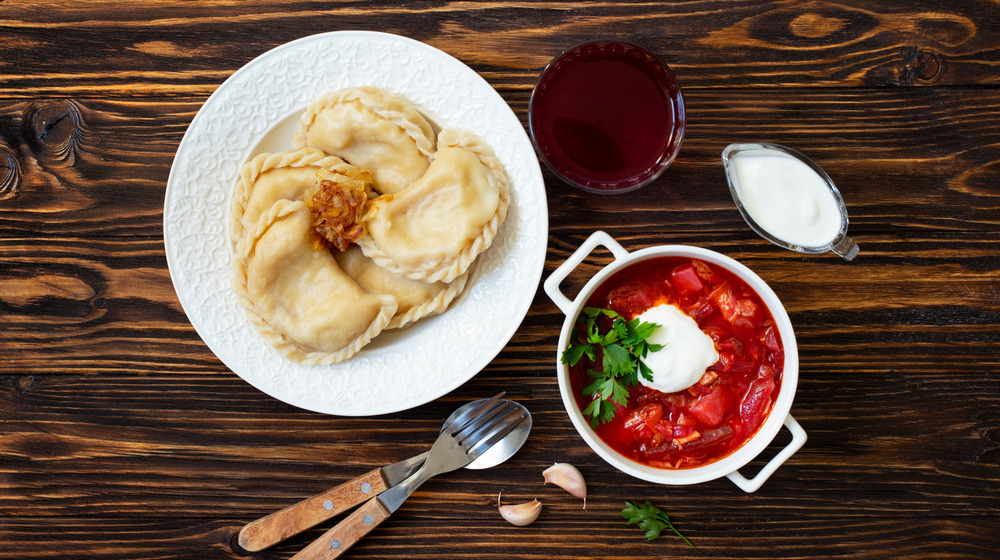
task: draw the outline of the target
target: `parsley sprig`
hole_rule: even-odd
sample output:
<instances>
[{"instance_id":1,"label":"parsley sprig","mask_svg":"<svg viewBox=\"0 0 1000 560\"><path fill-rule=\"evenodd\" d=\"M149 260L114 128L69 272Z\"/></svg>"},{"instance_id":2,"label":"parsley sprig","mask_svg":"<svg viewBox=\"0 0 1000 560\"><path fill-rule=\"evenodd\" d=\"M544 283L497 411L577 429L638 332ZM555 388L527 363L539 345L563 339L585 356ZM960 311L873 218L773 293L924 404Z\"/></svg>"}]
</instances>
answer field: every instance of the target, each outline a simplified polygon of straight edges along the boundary
<instances>
[{"instance_id":1,"label":"parsley sprig","mask_svg":"<svg viewBox=\"0 0 1000 560\"><path fill-rule=\"evenodd\" d=\"M575 344L571 342L561 356L562 362L574 366L585 356L592 362L597 362L600 349L602 371L588 370L593 382L583 389L583 395L595 397L583 412L593 427L612 420L617 410L615 404L626 406L630 387L638 383L638 374L647 380L652 380L652 371L642 360L651 351L661 350L662 345L647 343L648 339L659 325L646 322L640 323L639 319L626 320L613 310L585 306L576 325L577 339L584 341ZM602 333L599 319L602 315L612 320L610 329Z\"/></svg>"},{"instance_id":2,"label":"parsley sprig","mask_svg":"<svg viewBox=\"0 0 1000 560\"><path fill-rule=\"evenodd\" d=\"M642 507L630 502L625 502L626 507L622 510L621 514L627 521L627 525L638 524L639 529L645 531L645 535L648 540L653 540L659 537L662 530L666 528L670 529L693 549L695 545L682 535L672 524L668 515L647 500Z\"/></svg>"}]
</instances>

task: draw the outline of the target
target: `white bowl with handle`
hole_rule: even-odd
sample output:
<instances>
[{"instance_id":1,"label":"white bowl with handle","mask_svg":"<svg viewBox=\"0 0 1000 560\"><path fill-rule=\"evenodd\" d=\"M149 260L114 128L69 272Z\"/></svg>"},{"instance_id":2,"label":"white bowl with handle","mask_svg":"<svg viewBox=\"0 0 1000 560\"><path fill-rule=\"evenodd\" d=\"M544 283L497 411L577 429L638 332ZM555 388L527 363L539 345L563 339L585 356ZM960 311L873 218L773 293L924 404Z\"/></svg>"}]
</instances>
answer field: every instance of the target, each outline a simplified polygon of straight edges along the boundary
<instances>
[{"instance_id":1,"label":"white bowl with handle","mask_svg":"<svg viewBox=\"0 0 1000 560\"><path fill-rule=\"evenodd\" d=\"M806 433L790 414L798 379L798 353L791 322L782 304L767 284L747 267L722 254L698 247L679 245L665 245L629 252L603 231L596 231L562 264L544 282L544 291L566 316L561 331L556 359L558 380L563 403L576 430L591 448L606 461L623 472L643 480L667 485L688 485L712 480L725 476L745 492L751 493L759 489L767 479L806 442ZM773 316L784 350L784 363L777 398L766 418L754 435L735 451L713 462L687 469L665 469L648 466L621 455L598 437L579 408L571 388L568 365L561 362L560 357L568 344L579 315L589 298L602 283L617 272L633 264L649 259L674 256L699 259L724 268L742 279L759 295ZM591 278L574 299L566 297L559 285L600 245L612 252L614 260ZM745 477L737 471L762 453L777 435L784 425L791 434L791 440L752 478Z\"/></svg>"}]
</instances>

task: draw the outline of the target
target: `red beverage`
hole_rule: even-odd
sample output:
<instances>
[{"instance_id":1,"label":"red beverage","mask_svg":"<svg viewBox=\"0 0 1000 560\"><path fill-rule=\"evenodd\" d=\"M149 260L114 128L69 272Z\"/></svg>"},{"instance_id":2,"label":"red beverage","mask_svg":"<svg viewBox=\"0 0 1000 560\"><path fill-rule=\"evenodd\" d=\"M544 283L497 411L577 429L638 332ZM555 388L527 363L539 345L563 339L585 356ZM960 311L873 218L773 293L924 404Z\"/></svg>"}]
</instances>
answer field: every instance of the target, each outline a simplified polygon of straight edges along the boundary
<instances>
[{"instance_id":1,"label":"red beverage","mask_svg":"<svg viewBox=\"0 0 1000 560\"><path fill-rule=\"evenodd\" d=\"M565 181L584 190L607 193L631 191L652 181L671 163L681 146L685 122L683 101L680 89L668 67L651 54L638 46L614 41L597 41L576 46L556 58L543 72L533 92L529 112L529 127L537 149L550 168Z\"/></svg>"}]
</instances>

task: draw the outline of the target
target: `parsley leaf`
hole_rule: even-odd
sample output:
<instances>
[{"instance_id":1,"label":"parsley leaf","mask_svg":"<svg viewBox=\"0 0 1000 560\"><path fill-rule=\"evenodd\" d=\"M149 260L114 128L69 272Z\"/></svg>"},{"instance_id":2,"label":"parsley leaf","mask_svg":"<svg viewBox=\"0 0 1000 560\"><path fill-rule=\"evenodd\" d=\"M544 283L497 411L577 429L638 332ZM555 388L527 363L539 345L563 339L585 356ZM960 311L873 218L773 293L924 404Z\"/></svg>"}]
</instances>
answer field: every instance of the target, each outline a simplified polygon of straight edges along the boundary
<instances>
[{"instance_id":1,"label":"parsley leaf","mask_svg":"<svg viewBox=\"0 0 1000 560\"><path fill-rule=\"evenodd\" d=\"M567 363L571 366L575 366L582 357L582 356L587 355L593 360L593 348L589 345L581 345L577 346L572 346L566 350L563 355L563 362Z\"/></svg>"},{"instance_id":2,"label":"parsley leaf","mask_svg":"<svg viewBox=\"0 0 1000 560\"><path fill-rule=\"evenodd\" d=\"M630 373L635 370L635 365L631 360L630 352L616 342L609 342L603 349L603 364L605 372L616 377L622 374Z\"/></svg>"},{"instance_id":3,"label":"parsley leaf","mask_svg":"<svg viewBox=\"0 0 1000 560\"><path fill-rule=\"evenodd\" d=\"M652 370L641 361L650 352L658 351L663 345L651 344L646 341L660 325L644 322L640 323L638 319L626 320L613 310L590 307L584 307L577 323L573 340L561 355L561 362L574 366L585 356L596 366L599 351L602 371L587 370L594 381L583 390L583 395L595 398L583 411L593 427L613 419L619 405L624 406L628 402L629 388L639 382L639 375L648 380L652 380ZM599 320L603 317L611 320L610 328L601 333Z\"/></svg>"},{"instance_id":4,"label":"parsley leaf","mask_svg":"<svg viewBox=\"0 0 1000 560\"><path fill-rule=\"evenodd\" d=\"M638 524L639 529L644 531L647 540L653 540L659 537L663 529L669 528L679 537L693 549L695 545L682 535L672 524L667 514L652 504L648 499L642 507L630 502L625 502L625 507L620 514L627 520L627 525Z\"/></svg>"}]
</instances>

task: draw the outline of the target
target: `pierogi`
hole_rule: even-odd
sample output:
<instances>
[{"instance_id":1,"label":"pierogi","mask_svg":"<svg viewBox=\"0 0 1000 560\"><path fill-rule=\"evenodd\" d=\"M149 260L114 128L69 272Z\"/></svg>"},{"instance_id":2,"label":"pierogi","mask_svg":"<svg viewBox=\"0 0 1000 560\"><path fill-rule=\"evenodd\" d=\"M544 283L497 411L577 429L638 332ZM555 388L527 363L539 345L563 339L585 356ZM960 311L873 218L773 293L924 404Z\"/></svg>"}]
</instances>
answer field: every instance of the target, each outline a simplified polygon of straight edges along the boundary
<instances>
[{"instance_id":1,"label":"pierogi","mask_svg":"<svg viewBox=\"0 0 1000 560\"><path fill-rule=\"evenodd\" d=\"M235 287L238 297L260 334L286 358L304 365L327 365L347 360L385 329L399 329L446 311L468 286L474 259L489 247L506 217L510 199L508 176L490 147L472 132L445 130L436 137L430 123L404 98L373 87L346 88L323 96L307 106L293 140L293 150L258 155L242 167L231 202L230 232L234 249Z\"/></svg>"},{"instance_id":2,"label":"pierogi","mask_svg":"<svg viewBox=\"0 0 1000 560\"><path fill-rule=\"evenodd\" d=\"M243 288L249 310L261 333L288 358L301 363L324 365L341 361L353 355L389 324L397 309L396 298L390 295L365 292L352 278L342 271L329 251L313 249L313 235L308 207L301 201L279 200L261 217L256 230L242 240L237 249L243 253L237 260L245 265L237 268L237 286Z\"/></svg>"},{"instance_id":3,"label":"pierogi","mask_svg":"<svg viewBox=\"0 0 1000 560\"><path fill-rule=\"evenodd\" d=\"M429 122L413 107L401 97L373 87L345 88L328 94L312 102L302 116L293 138L293 147L314 147L341 158L358 167L372 172L375 191L383 195L398 192L416 180L426 171L434 150L434 131Z\"/></svg>"},{"instance_id":4,"label":"pierogi","mask_svg":"<svg viewBox=\"0 0 1000 560\"><path fill-rule=\"evenodd\" d=\"M476 135L463 131L445 130L438 137L438 150L432 163L420 179L396 194L380 196L372 202L373 208L362 221L368 235L362 235L358 242L366 256L393 272L415 280L449 282L465 272L479 254L490 246L501 223L505 220L509 202L508 176L490 148Z\"/></svg>"}]
</instances>

